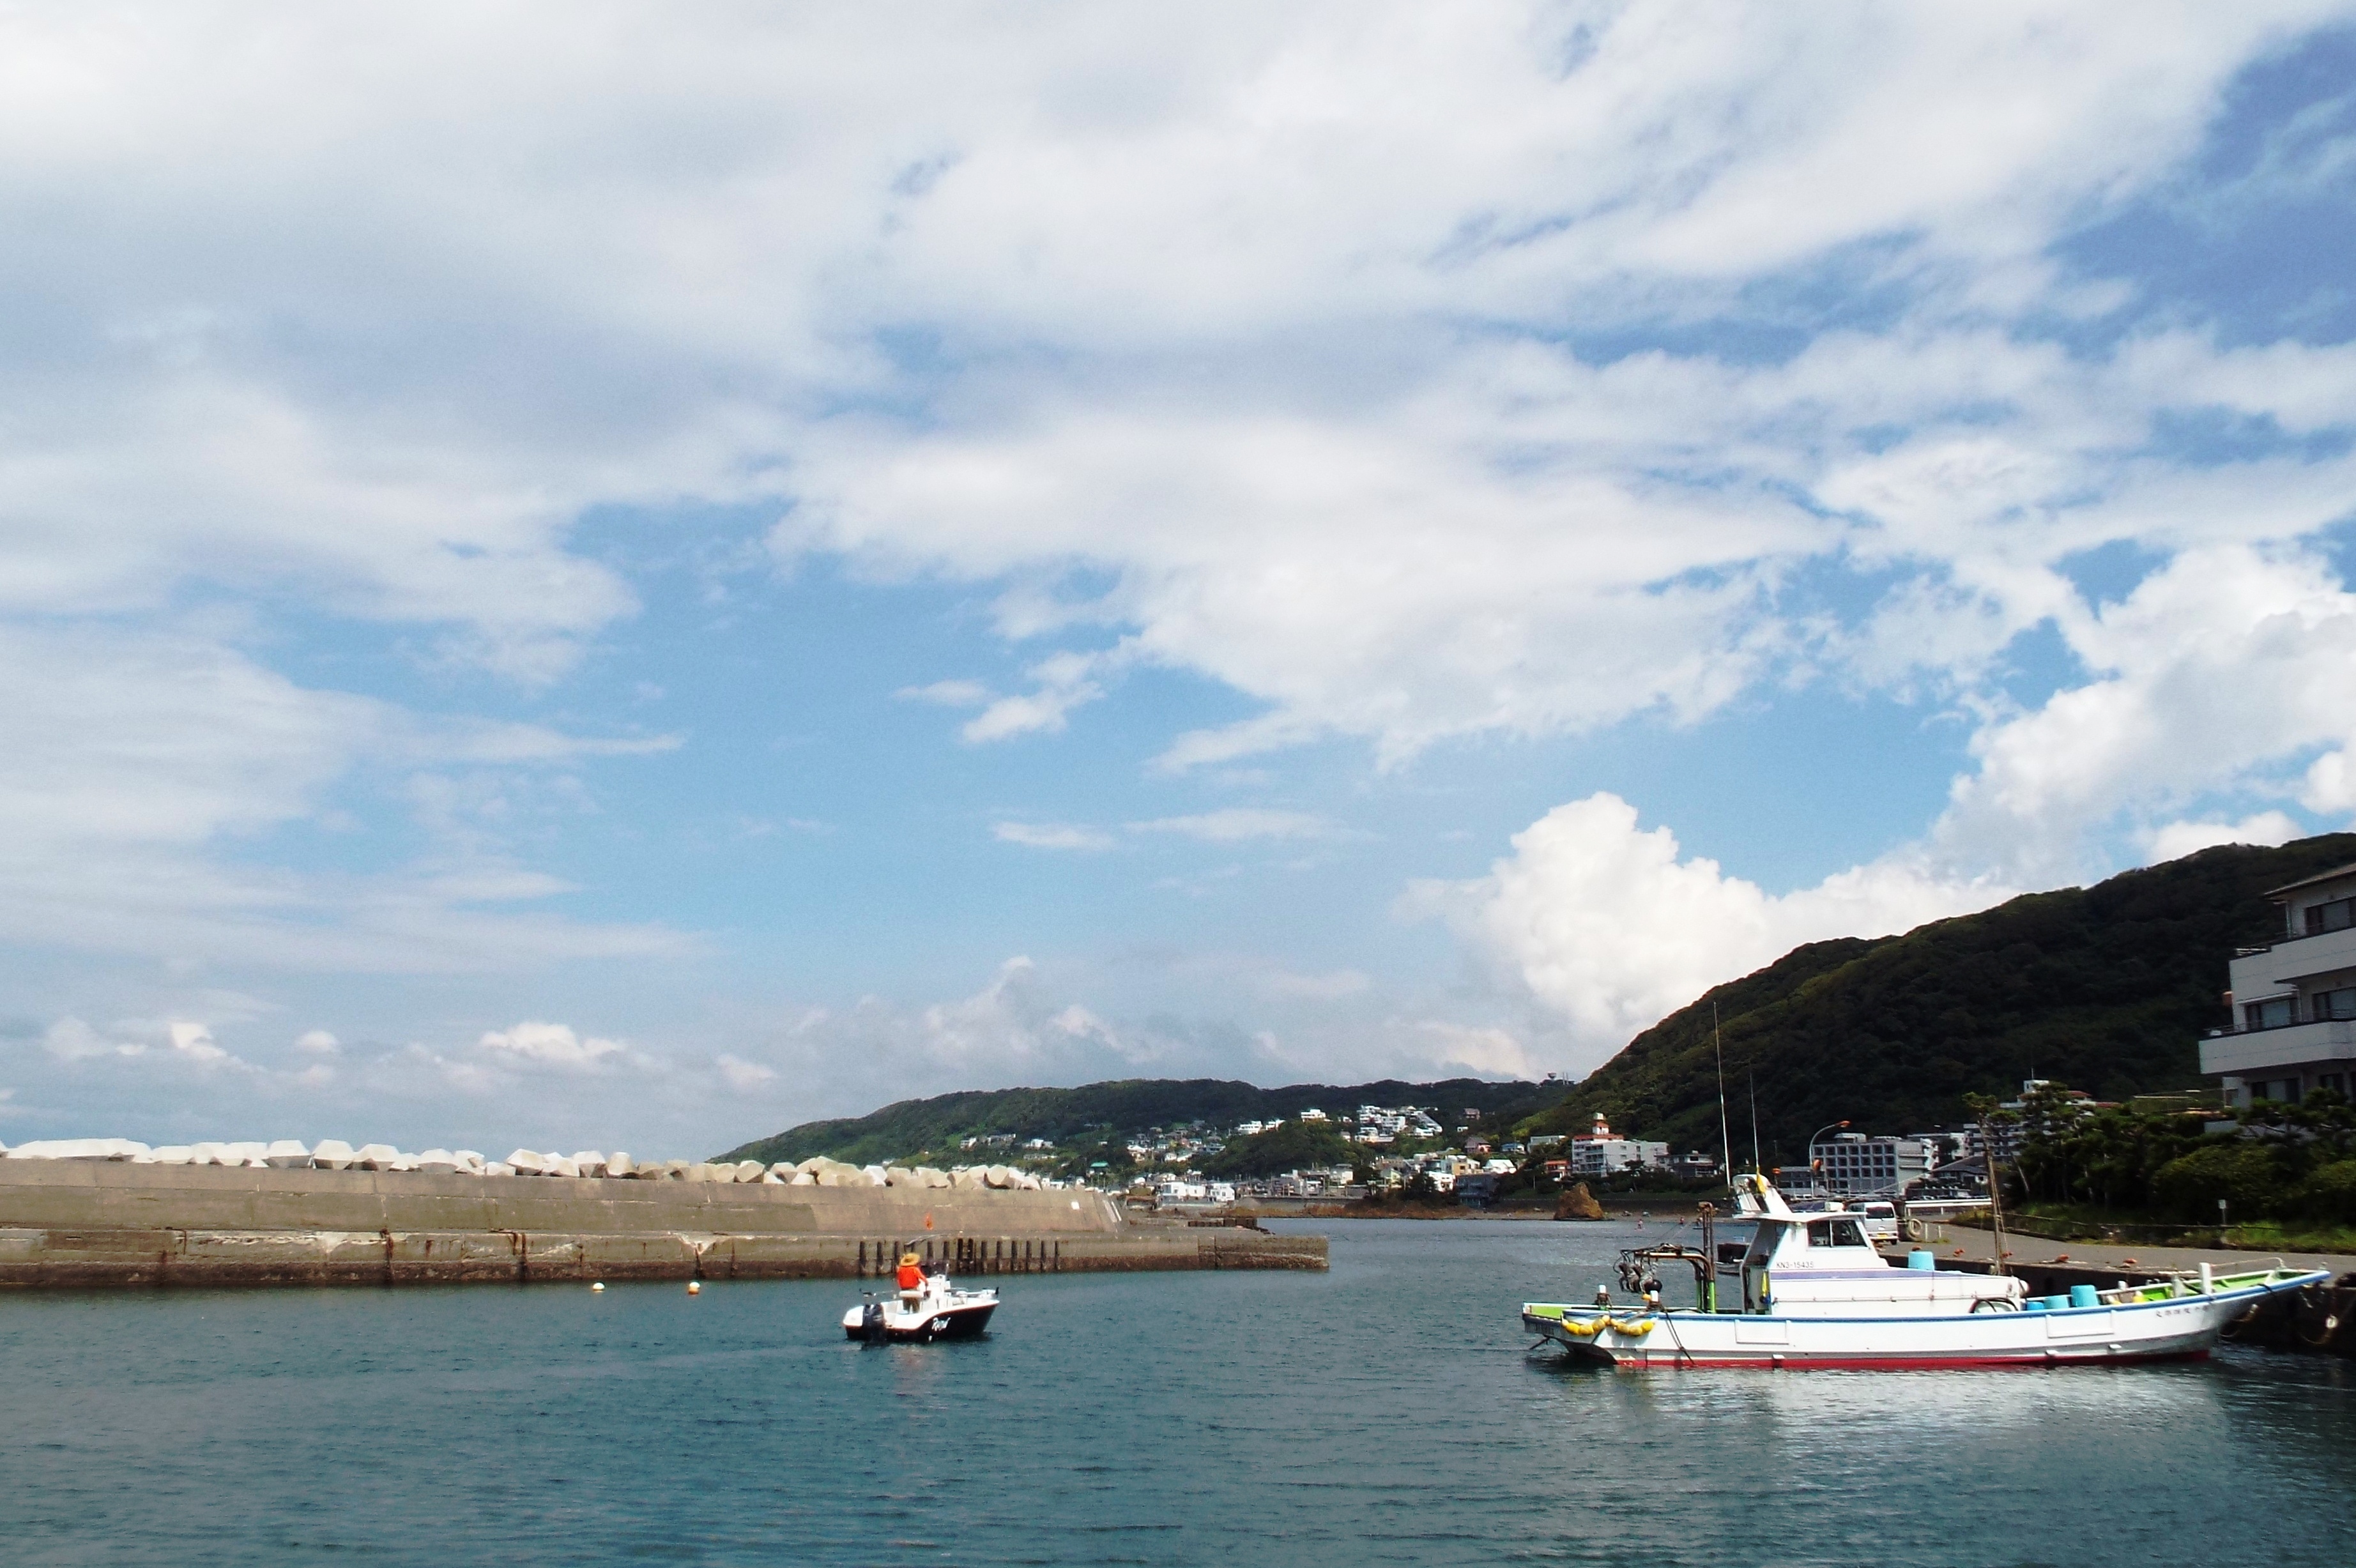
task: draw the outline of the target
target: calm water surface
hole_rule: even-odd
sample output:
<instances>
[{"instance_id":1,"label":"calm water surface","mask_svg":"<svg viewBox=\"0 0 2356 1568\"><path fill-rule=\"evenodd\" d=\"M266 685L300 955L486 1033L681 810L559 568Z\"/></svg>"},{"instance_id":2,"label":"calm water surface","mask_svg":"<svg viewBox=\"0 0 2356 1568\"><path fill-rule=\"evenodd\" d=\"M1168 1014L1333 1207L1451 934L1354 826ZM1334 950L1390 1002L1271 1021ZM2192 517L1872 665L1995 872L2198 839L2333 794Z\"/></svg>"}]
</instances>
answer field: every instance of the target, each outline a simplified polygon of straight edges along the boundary
<instances>
[{"instance_id":1,"label":"calm water surface","mask_svg":"<svg viewBox=\"0 0 2356 1568\"><path fill-rule=\"evenodd\" d=\"M0 1562L30 1563L2348 1563L2356 1556L2356 1381L2350 1362L2228 1349L2205 1366L1924 1375L1590 1372L1526 1350L1515 1314L1521 1299L1585 1296L1633 1232L1627 1225L1396 1221L1328 1225L1332 1273L1009 1278L996 1332L980 1343L869 1349L843 1341L835 1320L855 1293L842 1283L716 1284L693 1299L678 1285L0 1297Z\"/></svg>"}]
</instances>

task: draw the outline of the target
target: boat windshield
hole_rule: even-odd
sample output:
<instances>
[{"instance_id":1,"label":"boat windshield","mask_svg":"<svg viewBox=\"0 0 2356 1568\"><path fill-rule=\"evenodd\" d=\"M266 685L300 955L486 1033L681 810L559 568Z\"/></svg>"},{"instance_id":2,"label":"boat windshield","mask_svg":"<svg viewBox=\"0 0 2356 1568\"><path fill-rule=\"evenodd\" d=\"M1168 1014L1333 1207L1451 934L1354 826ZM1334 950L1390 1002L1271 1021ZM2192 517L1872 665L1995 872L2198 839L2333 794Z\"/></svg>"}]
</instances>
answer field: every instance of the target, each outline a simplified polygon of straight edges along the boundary
<instances>
[{"instance_id":1,"label":"boat windshield","mask_svg":"<svg viewBox=\"0 0 2356 1568\"><path fill-rule=\"evenodd\" d=\"M1810 1221L1806 1225L1807 1243L1810 1247L1863 1247L1869 1244L1858 1221L1852 1218Z\"/></svg>"}]
</instances>

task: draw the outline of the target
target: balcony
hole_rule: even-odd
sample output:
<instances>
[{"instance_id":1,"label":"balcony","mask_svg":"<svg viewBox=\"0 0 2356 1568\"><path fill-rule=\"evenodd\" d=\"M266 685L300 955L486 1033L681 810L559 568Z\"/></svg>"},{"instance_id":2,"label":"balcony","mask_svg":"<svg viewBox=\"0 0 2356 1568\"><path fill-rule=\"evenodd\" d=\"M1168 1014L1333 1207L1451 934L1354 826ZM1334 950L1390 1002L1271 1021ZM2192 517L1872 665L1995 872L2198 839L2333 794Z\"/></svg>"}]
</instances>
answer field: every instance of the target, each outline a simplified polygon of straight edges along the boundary
<instances>
[{"instance_id":1,"label":"balcony","mask_svg":"<svg viewBox=\"0 0 2356 1568\"><path fill-rule=\"evenodd\" d=\"M2288 938L2271 946L2236 955L2231 965L2232 985L2238 995L2254 996L2314 976L2356 967L2356 926L2348 929Z\"/></svg>"},{"instance_id":2,"label":"balcony","mask_svg":"<svg viewBox=\"0 0 2356 1568\"><path fill-rule=\"evenodd\" d=\"M2356 1020L2324 1020L2210 1036L2200 1042L2201 1071L2205 1074L2229 1074L2237 1076L2336 1060L2356 1060Z\"/></svg>"}]
</instances>

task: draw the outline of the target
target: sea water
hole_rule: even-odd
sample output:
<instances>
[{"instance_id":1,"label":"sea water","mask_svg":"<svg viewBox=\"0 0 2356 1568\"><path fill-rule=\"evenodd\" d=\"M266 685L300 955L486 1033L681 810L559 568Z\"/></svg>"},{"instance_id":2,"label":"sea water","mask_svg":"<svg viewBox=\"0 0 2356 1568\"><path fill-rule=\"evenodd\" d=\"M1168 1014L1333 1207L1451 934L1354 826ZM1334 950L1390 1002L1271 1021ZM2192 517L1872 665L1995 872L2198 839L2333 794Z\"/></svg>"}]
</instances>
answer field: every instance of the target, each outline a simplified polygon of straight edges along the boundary
<instances>
[{"instance_id":1,"label":"sea water","mask_svg":"<svg viewBox=\"0 0 2356 1568\"><path fill-rule=\"evenodd\" d=\"M1332 1272L1006 1276L1000 1317L984 1340L873 1349L844 1340L838 1319L859 1292L847 1282L673 1284L14 1296L0 1299L0 1560L10 1563L417 1563L1464 1564L2350 1563L2356 1550L2356 1364L2229 1348L2206 1364L1933 1374L1593 1371L1530 1346L1516 1319L1523 1299L1589 1299L1620 1246L1663 1236L1663 1226L1463 1221L1297 1223L1332 1235Z\"/></svg>"}]
</instances>

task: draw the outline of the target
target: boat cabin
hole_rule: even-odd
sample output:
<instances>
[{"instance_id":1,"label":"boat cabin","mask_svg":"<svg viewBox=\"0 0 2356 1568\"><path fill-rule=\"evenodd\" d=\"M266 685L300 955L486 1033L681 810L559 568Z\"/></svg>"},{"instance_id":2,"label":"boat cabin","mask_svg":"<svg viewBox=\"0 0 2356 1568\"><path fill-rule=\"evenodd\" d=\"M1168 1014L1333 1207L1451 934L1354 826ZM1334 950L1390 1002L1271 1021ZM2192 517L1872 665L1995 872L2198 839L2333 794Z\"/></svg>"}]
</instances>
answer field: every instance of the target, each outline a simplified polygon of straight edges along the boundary
<instances>
[{"instance_id":1,"label":"boat cabin","mask_svg":"<svg viewBox=\"0 0 2356 1568\"><path fill-rule=\"evenodd\" d=\"M1863 1215L1845 1212L1796 1214L1763 1177L1740 1178L1737 1208L1758 1226L1740 1263L1742 1312L1771 1315L1788 1306L1812 1316L1861 1316L1968 1310L1975 1302L1992 1299L2019 1300L2026 1289L2017 1278L1894 1265L1875 1248Z\"/></svg>"}]
</instances>

